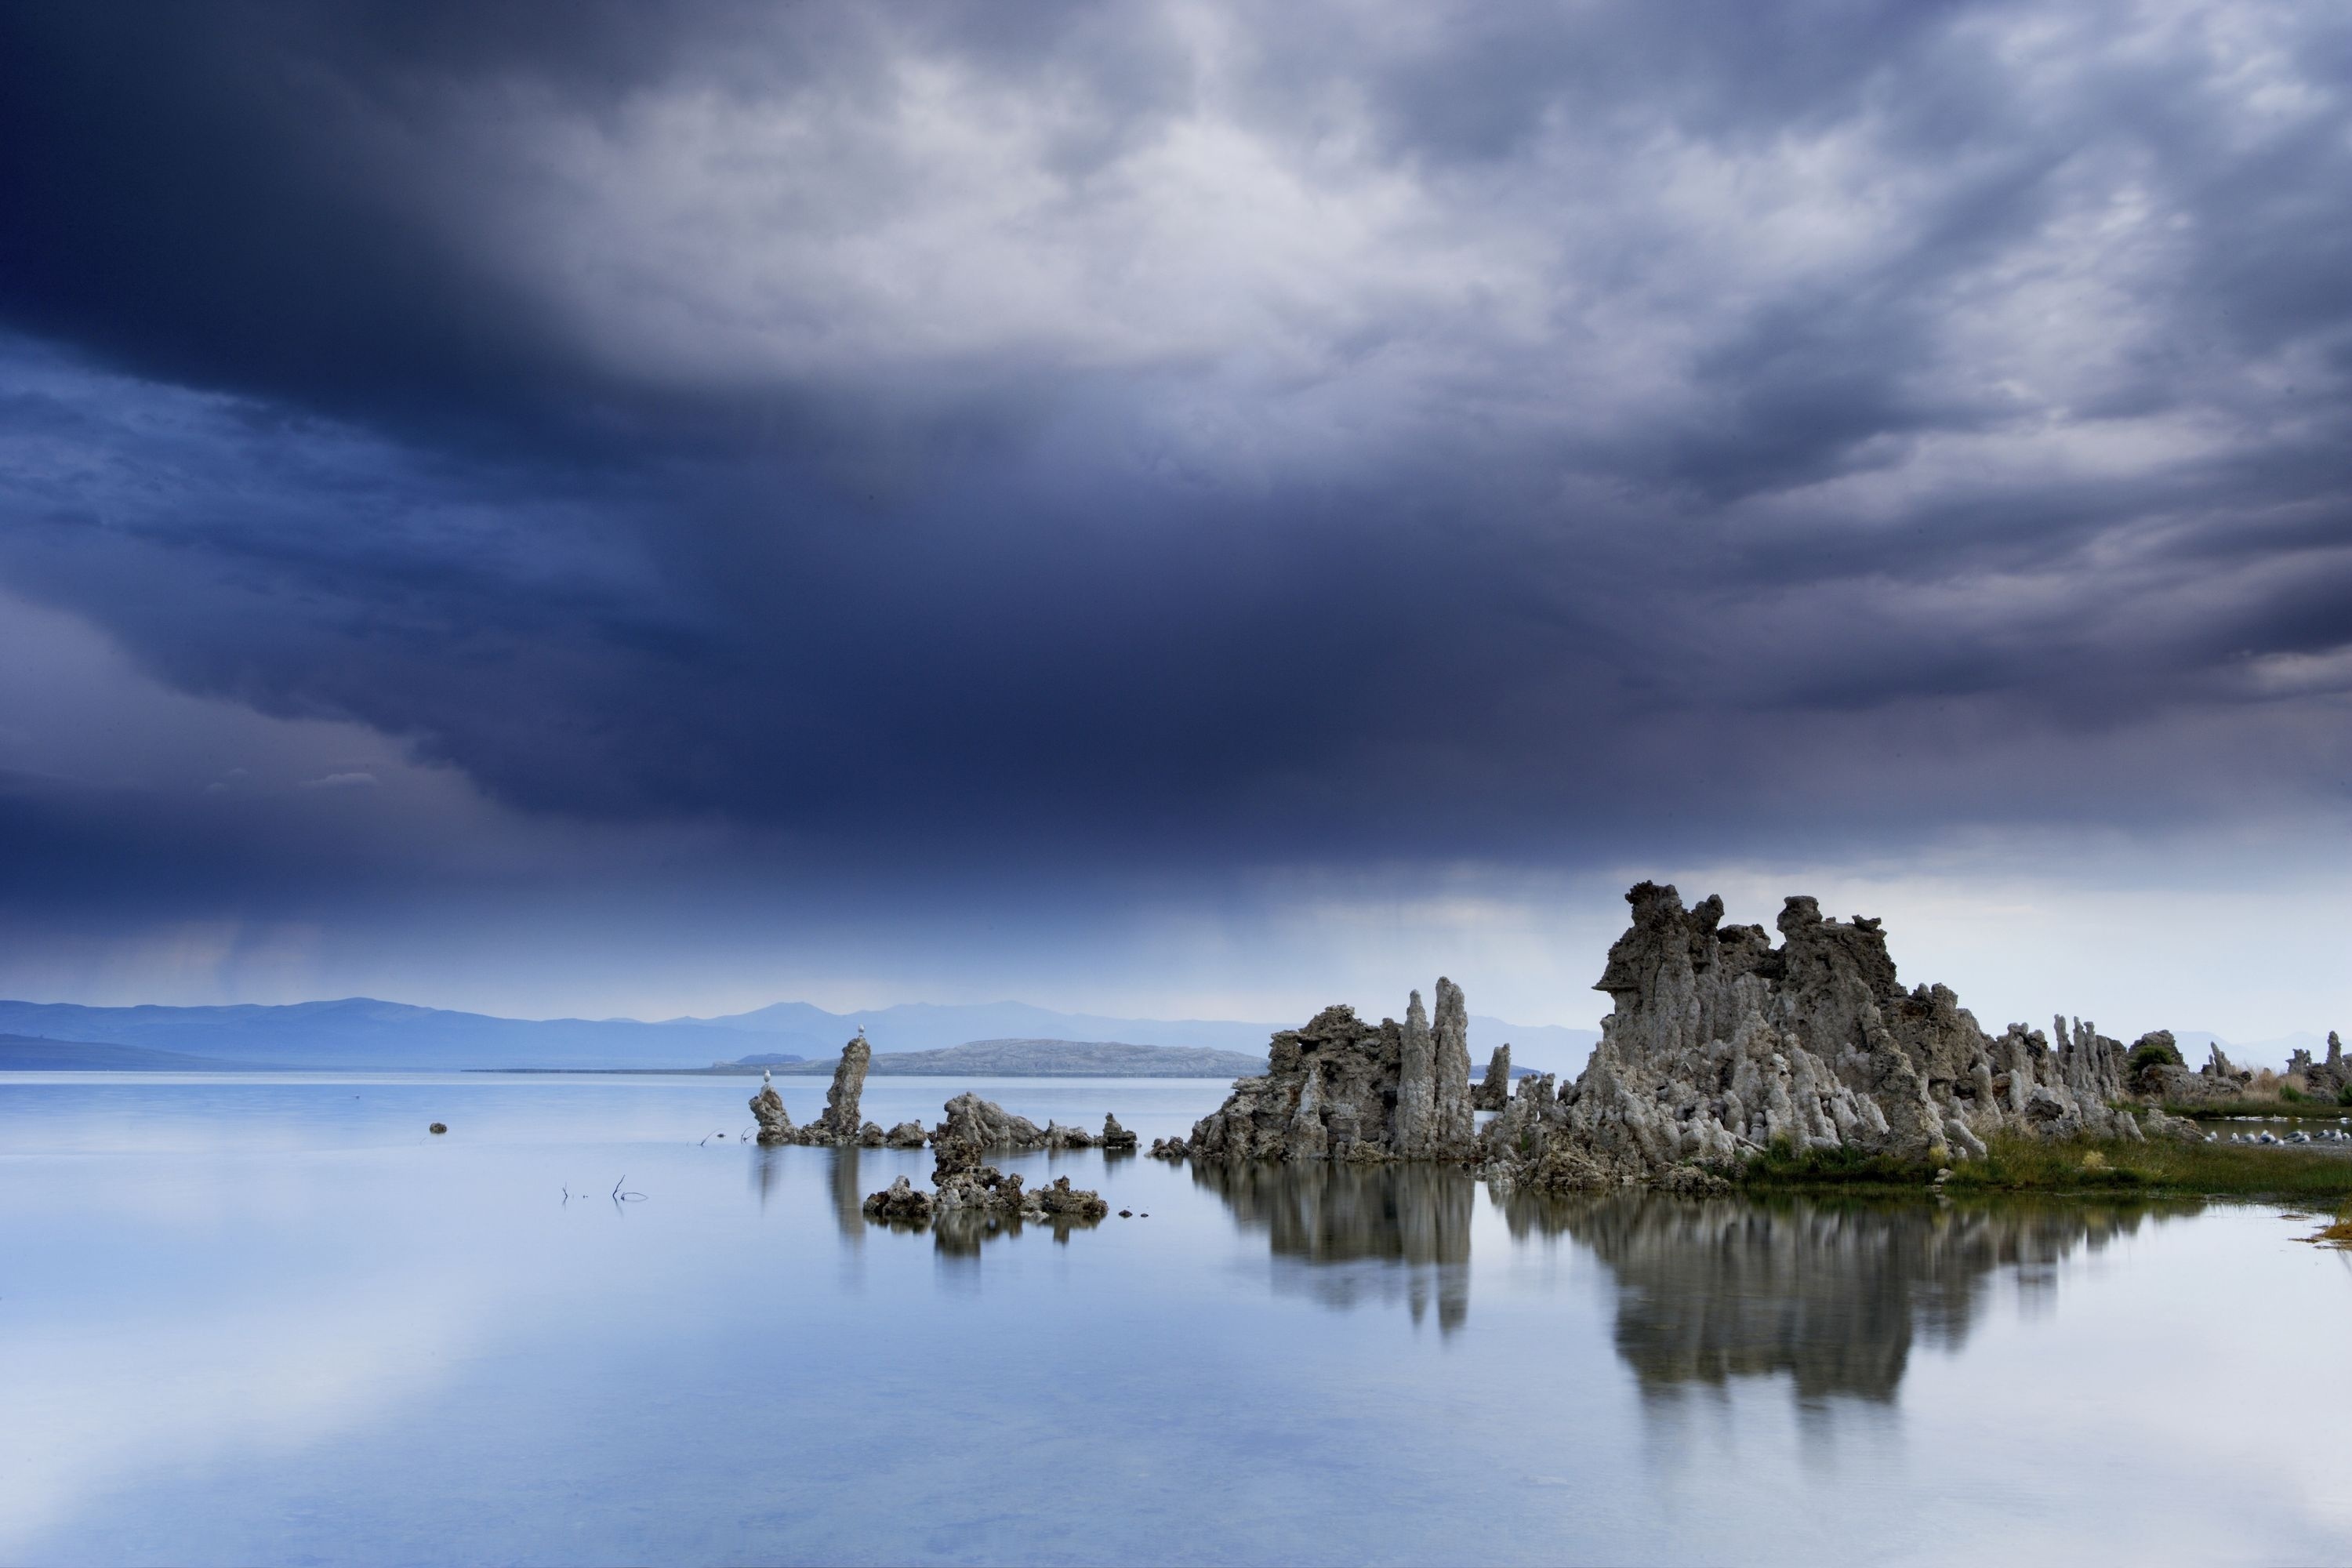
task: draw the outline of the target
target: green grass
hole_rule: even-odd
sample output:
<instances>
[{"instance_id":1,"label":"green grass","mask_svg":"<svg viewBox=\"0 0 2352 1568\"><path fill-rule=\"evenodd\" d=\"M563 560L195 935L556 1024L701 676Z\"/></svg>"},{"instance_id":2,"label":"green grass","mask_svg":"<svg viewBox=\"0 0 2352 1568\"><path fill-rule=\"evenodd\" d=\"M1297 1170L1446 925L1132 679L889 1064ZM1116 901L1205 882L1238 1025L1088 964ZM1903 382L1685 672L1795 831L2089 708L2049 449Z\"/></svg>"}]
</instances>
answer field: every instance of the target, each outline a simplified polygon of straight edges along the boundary
<instances>
[{"instance_id":1,"label":"green grass","mask_svg":"<svg viewBox=\"0 0 2352 1568\"><path fill-rule=\"evenodd\" d=\"M2030 1193L2102 1194L2224 1195L2291 1199L2331 1205L2352 1198L2352 1157L2303 1149L2151 1140L2142 1142L2087 1139L2060 1142L1997 1136L1983 1161L1958 1161L1940 1181L1936 1167L1843 1150L1798 1153L1780 1148L1753 1160L1735 1179L1748 1185L1764 1187L1920 1188L1933 1186L1948 1194Z\"/></svg>"}]
</instances>

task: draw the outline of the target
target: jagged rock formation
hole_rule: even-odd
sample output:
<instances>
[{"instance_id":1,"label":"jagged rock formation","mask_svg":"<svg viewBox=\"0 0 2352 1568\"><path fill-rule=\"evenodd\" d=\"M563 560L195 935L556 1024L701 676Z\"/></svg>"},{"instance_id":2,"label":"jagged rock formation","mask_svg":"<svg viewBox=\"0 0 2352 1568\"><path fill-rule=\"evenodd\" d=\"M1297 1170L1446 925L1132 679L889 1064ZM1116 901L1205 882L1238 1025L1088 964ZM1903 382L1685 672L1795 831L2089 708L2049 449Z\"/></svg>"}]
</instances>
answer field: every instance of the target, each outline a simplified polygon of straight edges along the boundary
<instances>
[{"instance_id":1,"label":"jagged rock formation","mask_svg":"<svg viewBox=\"0 0 2352 1568\"><path fill-rule=\"evenodd\" d=\"M782 1101L772 1085L765 1083L749 1102L759 1126L758 1142L767 1144L788 1143L813 1146L883 1146L891 1136L875 1124L860 1122L860 1100L872 1050L862 1033L845 1044L827 1091L825 1110L804 1127L795 1128Z\"/></svg>"},{"instance_id":2,"label":"jagged rock formation","mask_svg":"<svg viewBox=\"0 0 2352 1568\"><path fill-rule=\"evenodd\" d=\"M2210 1047L2208 1062L2193 1071L2181 1065L2166 1064L2154 1067L2135 1079L2134 1088L2159 1101L2189 1106L2237 1100L2251 1092L2254 1073L2234 1067L2217 1043Z\"/></svg>"},{"instance_id":3,"label":"jagged rock formation","mask_svg":"<svg viewBox=\"0 0 2352 1568\"><path fill-rule=\"evenodd\" d=\"M1176 1161L1182 1161L1189 1156L1190 1151L1186 1139L1180 1137L1155 1138L1148 1152L1150 1158Z\"/></svg>"},{"instance_id":4,"label":"jagged rock formation","mask_svg":"<svg viewBox=\"0 0 2352 1568\"><path fill-rule=\"evenodd\" d=\"M889 1188L866 1196L862 1206L862 1214L866 1219L885 1223L915 1226L928 1225L933 1213L933 1200L929 1194L914 1188L907 1176L901 1175L895 1179Z\"/></svg>"},{"instance_id":5,"label":"jagged rock formation","mask_svg":"<svg viewBox=\"0 0 2352 1568\"><path fill-rule=\"evenodd\" d=\"M1612 947L1598 986L1616 1002L1585 1074L1569 1089L1519 1110L1515 1096L1484 1138L1489 1175L1498 1183L1568 1189L1628 1183L1705 1190L1724 1172L1768 1148L1847 1148L1933 1162L1980 1155L1993 1131L2140 1138L2139 1123L2112 1104L2123 1098L2124 1047L2084 1023L2058 1024L2055 1043L2017 1023L1991 1039L1945 986L1901 987L1877 920L1824 920L1812 898L1789 898L1779 919L1780 947L1758 926L1723 926L1720 898L1685 910L1675 888L1644 882L1630 890L1633 923Z\"/></svg>"},{"instance_id":6,"label":"jagged rock formation","mask_svg":"<svg viewBox=\"0 0 2352 1568\"><path fill-rule=\"evenodd\" d=\"M1499 1111L1503 1110L1510 1095L1511 1080L1510 1046L1507 1043L1495 1047L1484 1077L1471 1087L1471 1103L1473 1110Z\"/></svg>"},{"instance_id":7,"label":"jagged rock formation","mask_svg":"<svg viewBox=\"0 0 2352 1568\"><path fill-rule=\"evenodd\" d=\"M1328 1007L1301 1029L1279 1032L1272 1038L1267 1075L1239 1079L1224 1106L1195 1125L1185 1149L1200 1157L1233 1159L1472 1159L1476 1152L1470 1095L1466 1005L1460 988L1443 977L1437 982L1435 1023L1433 1027L1417 992L1412 994L1405 1021L1368 1025L1349 1005Z\"/></svg>"},{"instance_id":8,"label":"jagged rock formation","mask_svg":"<svg viewBox=\"0 0 2352 1568\"><path fill-rule=\"evenodd\" d=\"M924 1147L928 1135L920 1121L908 1121L894 1125L885 1136L885 1144L889 1147L902 1149L913 1149Z\"/></svg>"},{"instance_id":9,"label":"jagged rock formation","mask_svg":"<svg viewBox=\"0 0 2352 1568\"><path fill-rule=\"evenodd\" d=\"M1067 1127L1055 1121L1050 1121L1045 1131L1044 1146L1048 1150L1056 1152L1076 1149L1088 1149L1096 1146L1096 1138L1082 1128Z\"/></svg>"},{"instance_id":10,"label":"jagged rock formation","mask_svg":"<svg viewBox=\"0 0 2352 1568\"><path fill-rule=\"evenodd\" d=\"M758 1124L757 1141L762 1144L788 1143L794 1141L795 1129L783 1101L772 1084L763 1084L762 1088L750 1100L749 1106Z\"/></svg>"},{"instance_id":11,"label":"jagged rock formation","mask_svg":"<svg viewBox=\"0 0 2352 1568\"><path fill-rule=\"evenodd\" d=\"M950 1142L935 1145L934 1191L930 1202L934 1212L941 1217L957 1215L1010 1220L1050 1220L1090 1223L1108 1214L1108 1204L1094 1191L1073 1188L1065 1175L1034 1191L1024 1190L1021 1175L1000 1173L995 1167L978 1163L966 1143Z\"/></svg>"},{"instance_id":12,"label":"jagged rock formation","mask_svg":"<svg viewBox=\"0 0 2352 1568\"><path fill-rule=\"evenodd\" d=\"M1027 1195L1023 1206L1024 1216L1054 1220L1089 1222L1101 1219L1108 1213L1108 1204L1096 1191L1072 1188L1068 1176L1060 1176Z\"/></svg>"},{"instance_id":13,"label":"jagged rock formation","mask_svg":"<svg viewBox=\"0 0 2352 1568\"><path fill-rule=\"evenodd\" d=\"M1107 1113L1099 1140L1100 1145L1106 1152L1134 1151L1139 1145L1138 1135L1119 1123L1114 1113Z\"/></svg>"},{"instance_id":14,"label":"jagged rock formation","mask_svg":"<svg viewBox=\"0 0 2352 1568\"><path fill-rule=\"evenodd\" d=\"M2327 1037L2327 1054L2324 1062L2315 1063L2308 1050L2297 1049L2291 1055L2288 1075L2299 1080L2305 1092L2322 1099L2338 1099L2352 1083L2352 1066L2346 1063L2341 1041L2336 1032L2331 1030Z\"/></svg>"},{"instance_id":15,"label":"jagged rock formation","mask_svg":"<svg viewBox=\"0 0 2352 1568\"><path fill-rule=\"evenodd\" d=\"M929 1134L935 1150L952 1145L970 1152L972 1156L990 1150L1032 1150L1046 1147L1047 1132L1031 1121L969 1091L949 1100L943 1107L943 1121Z\"/></svg>"}]
</instances>

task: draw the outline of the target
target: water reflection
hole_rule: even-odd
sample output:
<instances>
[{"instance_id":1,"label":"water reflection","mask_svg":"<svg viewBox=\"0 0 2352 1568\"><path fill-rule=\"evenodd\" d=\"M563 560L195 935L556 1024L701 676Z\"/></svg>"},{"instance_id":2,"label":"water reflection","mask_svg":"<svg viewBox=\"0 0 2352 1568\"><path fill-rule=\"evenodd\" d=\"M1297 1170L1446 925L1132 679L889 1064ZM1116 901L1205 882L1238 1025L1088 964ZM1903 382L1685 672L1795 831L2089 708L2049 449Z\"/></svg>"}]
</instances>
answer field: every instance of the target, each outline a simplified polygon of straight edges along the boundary
<instances>
[{"instance_id":1,"label":"water reflection","mask_svg":"<svg viewBox=\"0 0 2352 1568\"><path fill-rule=\"evenodd\" d=\"M1567 1234L1610 1268L1618 1288L1615 1346L1650 1394L1787 1372L1801 1403L1838 1395L1891 1402L1900 1385L1913 1343L1958 1350L1997 1276L2007 1271L2027 1303L2054 1289L2059 1266L2078 1247L2095 1252L2147 1223L2200 1211L2200 1205L2117 1206L2015 1201L1981 1205L1819 1202L1801 1198L1692 1200L1630 1194L1567 1201L1515 1196L1499 1202L1513 1236Z\"/></svg>"},{"instance_id":2,"label":"water reflection","mask_svg":"<svg viewBox=\"0 0 2352 1568\"><path fill-rule=\"evenodd\" d=\"M1346 1310L1370 1300L1390 1303L1403 1300L1417 1324L1433 1303L1442 1333L1459 1329L1467 1315L1470 1234L1476 1183L1459 1169L1420 1166L1279 1165L1195 1162L1192 1167L1194 1183L1219 1195L1241 1227L1265 1229L1276 1261L1277 1289L1302 1289L1329 1306Z\"/></svg>"}]
</instances>

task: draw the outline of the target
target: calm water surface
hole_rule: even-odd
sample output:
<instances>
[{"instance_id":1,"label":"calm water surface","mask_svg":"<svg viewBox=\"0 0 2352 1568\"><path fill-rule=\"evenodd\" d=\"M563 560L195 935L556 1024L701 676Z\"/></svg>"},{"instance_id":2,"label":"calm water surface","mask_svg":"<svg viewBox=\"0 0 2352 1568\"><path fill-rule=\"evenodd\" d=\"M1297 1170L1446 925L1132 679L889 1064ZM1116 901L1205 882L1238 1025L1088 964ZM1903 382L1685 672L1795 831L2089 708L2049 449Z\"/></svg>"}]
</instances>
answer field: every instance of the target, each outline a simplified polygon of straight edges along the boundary
<instances>
[{"instance_id":1,"label":"calm water surface","mask_svg":"<svg viewBox=\"0 0 2352 1568\"><path fill-rule=\"evenodd\" d=\"M804 1562L2341 1561L2352 1556L2352 1270L2274 1207L1857 1206L1634 1199L1504 1205L1451 1173L1203 1172L1092 1153L1005 1162L1033 1178L1061 1173L1148 1217L960 1241L867 1226L856 1204L929 1153L744 1147L745 1079L384 1076L218 1079L10 1075L0 1093L0 1561L14 1563ZM1013 1110L1092 1125L1111 1110L1146 1139L1183 1129L1223 1092L1208 1080L979 1083ZM930 1121L961 1081L873 1079L867 1116ZM797 1120L821 1108L823 1080L780 1082Z\"/></svg>"}]
</instances>

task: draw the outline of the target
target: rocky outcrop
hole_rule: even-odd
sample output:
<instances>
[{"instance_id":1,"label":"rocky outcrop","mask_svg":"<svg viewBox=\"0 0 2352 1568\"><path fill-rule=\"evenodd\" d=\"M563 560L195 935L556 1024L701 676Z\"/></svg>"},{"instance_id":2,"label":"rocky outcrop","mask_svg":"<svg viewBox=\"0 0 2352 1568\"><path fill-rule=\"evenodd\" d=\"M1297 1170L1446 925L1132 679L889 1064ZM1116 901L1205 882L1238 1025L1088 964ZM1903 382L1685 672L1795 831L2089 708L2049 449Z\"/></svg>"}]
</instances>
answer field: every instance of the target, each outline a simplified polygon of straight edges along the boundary
<instances>
[{"instance_id":1,"label":"rocky outcrop","mask_svg":"<svg viewBox=\"0 0 2352 1568\"><path fill-rule=\"evenodd\" d=\"M885 1136L885 1142L887 1147L901 1149L918 1149L925 1146L929 1135L919 1121L905 1121L893 1126Z\"/></svg>"},{"instance_id":2,"label":"rocky outcrop","mask_svg":"<svg viewBox=\"0 0 2352 1568\"><path fill-rule=\"evenodd\" d=\"M845 1046L827 1092L825 1110L805 1126L795 1128L772 1083L765 1083L749 1102L759 1126L758 1139L761 1143L841 1147L881 1147L891 1138L879 1126L860 1121L861 1091L872 1054L862 1032Z\"/></svg>"},{"instance_id":3,"label":"rocky outcrop","mask_svg":"<svg viewBox=\"0 0 2352 1568\"><path fill-rule=\"evenodd\" d=\"M1501 1111L1508 1100L1512 1081L1511 1073L1510 1046L1507 1043L1495 1047L1484 1076L1471 1088L1471 1104L1474 1111Z\"/></svg>"},{"instance_id":4,"label":"rocky outcrop","mask_svg":"<svg viewBox=\"0 0 2352 1568\"><path fill-rule=\"evenodd\" d=\"M955 1145L974 1156L992 1150L1033 1150L1046 1147L1047 1132L1031 1121L969 1091L949 1100L943 1107L943 1120L929 1134L935 1149Z\"/></svg>"},{"instance_id":5,"label":"rocky outcrop","mask_svg":"<svg viewBox=\"0 0 2352 1568\"><path fill-rule=\"evenodd\" d=\"M1034 1191L1026 1190L1019 1173L1004 1173L971 1157L967 1145L953 1142L935 1146L934 1191L929 1200L933 1213L943 1220L951 1215L1009 1221L1041 1220L1066 1223L1091 1223L1108 1215L1108 1205L1095 1191L1073 1188L1065 1175Z\"/></svg>"},{"instance_id":6,"label":"rocky outcrop","mask_svg":"<svg viewBox=\"0 0 2352 1568\"><path fill-rule=\"evenodd\" d=\"M2234 1067L2217 1043L2210 1046L2208 1062L2193 1071L2181 1065L2160 1063L2136 1076L2133 1084L2142 1094L2164 1103L2190 1107L2234 1101L2249 1096L2255 1074Z\"/></svg>"},{"instance_id":7,"label":"rocky outcrop","mask_svg":"<svg viewBox=\"0 0 2352 1568\"><path fill-rule=\"evenodd\" d=\"M920 1226L929 1223L933 1214L933 1200L929 1194L914 1188L908 1177L902 1175L894 1180L889 1188L866 1196L861 1210L865 1218L883 1223Z\"/></svg>"},{"instance_id":8,"label":"rocky outcrop","mask_svg":"<svg viewBox=\"0 0 2352 1568\"><path fill-rule=\"evenodd\" d=\"M1190 1150L1186 1140L1181 1137L1161 1137L1154 1140L1148 1152L1150 1157L1157 1159L1181 1161L1189 1157Z\"/></svg>"},{"instance_id":9,"label":"rocky outcrop","mask_svg":"<svg viewBox=\"0 0 2352 1568\"><path fill-rule=\"evenodd\" d=\"M1725 926L1719 898L1685 910L1675 888L1643 882L1629 892L1633 924L1612 947L1599 984L1615 1002L1586 1073L1570 1088L1519 1109L1515 1096L1485 1135L1488 1173L1498 1183L1566 1189L1634 1183L1700 1190L1765 1150L1847 1149L1934 1163L1982 1155L1989 1134L2142 1136L2138 1121L2113 1103L2124 1098L2124 1047L2085 1023L2059 1021L2052 1037L2016 1023L1991 1038L1946 986L1901 987L1878 921L1824 919L1812 898L1789 898L1778 920L1780 946L1759 926Z\"/></svg>"},{"instance_id":10,"label":"rocky outcrop","mask_svg":"<svg viewBox=\"0 0 2352 1568\"><path fill-rule=\"evenodd\" d=\"M1096 1138L1082 1128L1067 1127L1050 1120L1045 1134L1044 1147L1052 1152L1059 1152L1064 1151L1092 1148L1096 1146Z\"/></svg>"},{"instance_id":11,"label":"rocky outcrop","mask_svg":"<svg viewBox=\"0 0 2352 1568\"><path fill-rule=\"evenodd\" d=\"M1024 1216L1052 1221L1092 1222L1105 1217L1108 1212L1108 1205L1096 1191L1073 1188L1067 1176L1061 1176L1027 1194L1022 1209Z\"/></svg>"},{"instance_id":12,"label":"rocky outcrop","mask_svg":"<svg viewBox=\"0 0 2352 1568\"><path fill-rule=\"evenodd\" d=\"M1107 1113L1099 1139L1100 1146L1108 1152L1123 1151L1131 1152L1137 1149L1139 1142L1138 1135L1121 1125L1114 1114Z\"/></svg>"},{"instance_id":13,"label":"rocky outcrop","mask_svg":"<svg viewBox=\"0 0 2352 1568\"><path fill-rule=\"evenodd\" d=\"M1405 1020L1369 1025L1346 1005L1326 1008L1302 1028L1276 1033L1271 1041L1267 1075L1239 1079L1223 1108L1196 1124L1184 1151L1203 1158L1370 1161L1467 1159L1475 1156L1465 1000L1459 986L1441 977L1433 1025L1417 992L1412 994Z\"/></svg>"},{"instance_id":14,"label":"rocky outcrop","mask_svg":"<svg viewBox=\"0 0 2352 1568\"><path fill-rule=\"evenodd\" d=\"M2352 1067L2345 1061L2342 1044L2337 1032L2330 1031L2327 1039L2327 1053L2324 1061L2315 1062L2309 1050L2297 1049L2291 1056L2287 1076L2296 1080L2305 1093L2325 1100L2341 1100L2352 1086Z\"/></svg>"},{"instance_id":15,"label":"rocky outcrop","mask_svg":"<svg viewBox=\"0 0 2352 1568\"><path fill-rule=\"evenodd\" d=\"M771 1084L764 1085L751 1100L749 1105L758 1125L757 1141L762 1144L781 1144L793 1142L796 1130L782 1098Z\"/></svg>"}]
</instances>

